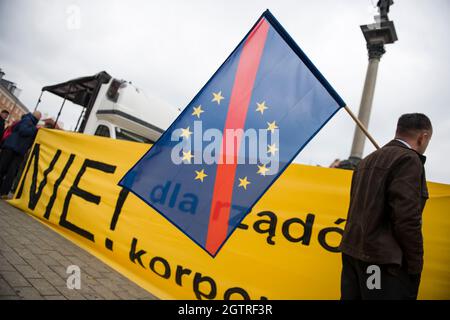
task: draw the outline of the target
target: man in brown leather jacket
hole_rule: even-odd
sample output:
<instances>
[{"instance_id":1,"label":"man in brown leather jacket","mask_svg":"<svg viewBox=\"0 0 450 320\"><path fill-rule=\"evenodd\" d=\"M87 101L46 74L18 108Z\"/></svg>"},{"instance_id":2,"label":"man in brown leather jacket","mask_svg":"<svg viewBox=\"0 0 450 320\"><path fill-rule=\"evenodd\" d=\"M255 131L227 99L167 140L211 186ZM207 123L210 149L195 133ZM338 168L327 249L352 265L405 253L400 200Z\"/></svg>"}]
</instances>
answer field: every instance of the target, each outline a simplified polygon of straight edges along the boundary
<instances>
[{"instance_id":1,"label":"man in brown leather jacket","mask_svg":"<svg viewBox=\"0 0 450 320\"><path fill-rule=\"evenodd\" d=\"M350 203L346 225L341 245L343 267L341 277L341 299L416 299L423 265L422 213L428 196L424 168L425 158L424 154L432 135L432 126L429 118L421 113L403 114L398 121L395 138L380 149L370 154L359 163L353 174L350 195Z\"/></svg>"}]
</instances>

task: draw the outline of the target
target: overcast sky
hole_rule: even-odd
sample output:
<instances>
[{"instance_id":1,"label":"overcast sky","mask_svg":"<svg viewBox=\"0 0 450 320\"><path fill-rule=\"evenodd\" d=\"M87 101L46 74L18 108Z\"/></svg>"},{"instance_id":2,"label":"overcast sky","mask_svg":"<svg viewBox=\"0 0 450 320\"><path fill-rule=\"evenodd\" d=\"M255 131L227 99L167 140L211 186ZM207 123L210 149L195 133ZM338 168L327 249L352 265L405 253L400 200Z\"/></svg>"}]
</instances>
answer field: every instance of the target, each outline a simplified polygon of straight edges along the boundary
<instances>
[{"instance_id":1,"label":"overcast sky","mask_svg":"<svg viewBox=\"0 0 450 320\"><path fill-rule=\"evenodd\" d=\"M265 9L269 9L321 71L354 112L358 111L367 64L367 51L359 25L373 22L376 0L341 0L245 1L241 0L155 1L0 0L0 66L6 73L6 79L16 82L21 90L20 99L32 110L42 87L77 77L91 75L103 70L120 79L126 79L149 94L158 96L178 108L184 108L231 52ZM434 127L434 135L427 151L427 178L432 181L450 183L449 147L450 129L450 70L449 66L450 50L448 31L450 26L450 0L395 0L388 17L395 22L399 41L386 47L386 53L381 60L369 129L377 142L383 145L393 137L397 119L402 113L421 112L429 115ZM342 109L319 133L300 154L296 161L302 163L327 166L336 158L346 159L349 155L354 131L354 122ZM76 106L64 110L61 118L66 129L73 128L78 118L80 109ZM47 94L44 98L41 109L56 117L61 101ZM364 156L373 151L374 147L366 140Z\"/></svg>"}]
</instances>

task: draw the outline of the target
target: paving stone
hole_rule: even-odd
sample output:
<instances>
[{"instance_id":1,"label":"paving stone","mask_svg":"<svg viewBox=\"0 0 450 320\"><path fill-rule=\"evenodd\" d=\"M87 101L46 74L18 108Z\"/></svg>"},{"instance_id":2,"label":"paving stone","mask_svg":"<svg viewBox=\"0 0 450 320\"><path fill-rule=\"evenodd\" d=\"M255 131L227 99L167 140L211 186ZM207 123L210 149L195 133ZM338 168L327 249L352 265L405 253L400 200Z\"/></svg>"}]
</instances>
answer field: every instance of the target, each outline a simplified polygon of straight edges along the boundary
<instances>
[{"instance_id":1,"label":"paving stone","mask_svg":"<svg viewBox=\"0 0 450 320\"><path fill-rule=\"evenodd\" d=\"M43 297L39 292L38 290L33 287L21 287L16 289L16 294L17 294L19 298L29 300L41 300L44 298Z\"/></svg>"},{"instance_id":2,"label":"paving stone","mask_svg":"<svg viewBox=\"0 0 450 320\"><path fill-rule=\"evenodd\" d=\"M53 300L66 299L70 300L101 299L156 299L155 297L108 266L101 261L28 215L0 200L0 300L15 299L46 299ZM67 269L68 265L78 265L81 270L81 286L80 290L67 288Z\"/></svg>"},{"instance_id":3,"label":"paving stone","mask_svg":"<svg viewBox=\"0 0 450 320\"><path fill-rule=\"evenodd\" d=\"M31 284L21 275L19 271L4 271L1 273L3 278L12 288L21 287L31 286Z\"/></svg>"},{"instance_id":4,"label":"paving stone","mask_svg":"<svg viewBox=\"0 0 450 320\"><path fill-rule=\"evenodd\" d=\"M82 293L84 289L82 285L82 287L80 290L76 289L70 289L65 286L64 287L58 286L57 289L66 299L71 300L86 300ZM91 293L91 291L84 290L87 293Z\"/></svg>"},{"instance_id":5,"label":"paving stone","mask_svg":"<svg viewBox=\"0 0 450 320\"><path fill-rule=\"evenodd\" d=\"M59 263L67 268L67 266L71 264L69 260L69 259L57 251L53 250L51 250L47 252L47 255L54 259L55 260L59 262Z\"/></svg>"},{"instance_id":6,"label":"paving stone","mask_svg":"<svg viewBox=\"0 0 450 320\"><path fill-rule=\"evenodd\" d=\"M59 295L54 295L52 296L45 296L45 299L48 300L67 300L66 297Z\"/></svg>"},{"instance_id":7,"label":"paving stone","mask_svg":"<svg viewBox=\"0 0 450 320\"><path fill-rule=\"evenodd\" d=\"M106 299L97 293L83 293L83 296L88 300L104 300Z\"/></svg>"},{"instance_id":8,"label":"paving stone","mask_svg":"<svg viewBox=\"0 0 450 320\"><path fill-rule=\"evenodd\" d=\"M15 292L9 284L2 278L0 278L0 297L2 296L6 296L15 295Z\"/></svg>"},{"instance_id":9,"label":"paving stone","mask_svg":"<svg viewBox=\"0 0 450 320\"><path fill-rule=\"evenodd\" d=\"M28 246L28 247L19 248L15 248L15 253L21 257L23 259L27 258L28 259L37 259L36 255L30 250L28 248L32 246Z\"/></svg>"},{"instance_id":10,"label":"paving stone","mask_svg":"<svg viewBox=\"0 0 450 320\"><path fill-rule=\"evenodd\" d=\"M41 273L42 277L45 279L54 286L65 286L66 284L66 278L63 278L54 272L50 272L45 272Z\"/></svg>"},{"instance_id":11,"label":"paving stone","mask_svg":"<svg viewBox=\"0 0 450 320\"><path fill-rule=\"evenodd\" d=\"M120 299L114 292L104 286L100 284L98 284L94 286L88 286L96 293L97 293L105 299L110 300L116 300Z\"/></svg>"},{"instance_id":12,"label":"paving stone","mask_svg":"<svg viewBox=\"0 0 450 320\"><path fill-rule=\"evenodd\" d=\"M9 262L14 265L18 264L22 264L23 265L27 264L24 259L21 258L16 252L12 251L3 252L2 254L8 262Z\"/></svg>"},{"instance_id":13,"label":"paving stone","mask_svg":"<svg viewBox=\"0 0 450 320\"><path fill-rule=\"evenodd\" d=\"M0 296L0 300L17 300L21 298L16 295L12 295L10 296Z\"/></svg>"},{"instance_id":14,"label":"paving stone","mask_svg":"<svg viewBox=\"0 0 450 320\"><path fill-rule=\"evenodd\" d=\"M51 257L45 254L46 255L37 255L40 260L45 264L48 266L61 266L61 263L57 261Z\"/></svg>"},{"instance_id":15,"label":"paving stone","mask_svg":"<svg viewBox=\"0 0 450 320\"><path fill-rule=\"evenodd\" d=\"M3 271L14 271L14 267L1 255L0 256L0 272Z\"/></svg>"},{"instance_id":16,"label":"paving stone","mask_svg":"<svg viewBox=\"0 0 450 320\"><path fill-rule=\"evenodd\" d=\"M31 278L42 278L42 275L37 272L34 268L28 265L16 265L15 267L22 275L23 276L28 279Z\"/></svg>"},{"instance_id":17,"label":"paving stone","mask_svg":"<svg viewBox=\"0 0 450 320\"><path fill-rule=\"evenodd\" d=\"M56 295L58 294L58 290L49 282L45 279L28 279L29 281L33 286L33 287L37 289L41 295L45 296L46 295Z\"/></svg>"}]
</instances>

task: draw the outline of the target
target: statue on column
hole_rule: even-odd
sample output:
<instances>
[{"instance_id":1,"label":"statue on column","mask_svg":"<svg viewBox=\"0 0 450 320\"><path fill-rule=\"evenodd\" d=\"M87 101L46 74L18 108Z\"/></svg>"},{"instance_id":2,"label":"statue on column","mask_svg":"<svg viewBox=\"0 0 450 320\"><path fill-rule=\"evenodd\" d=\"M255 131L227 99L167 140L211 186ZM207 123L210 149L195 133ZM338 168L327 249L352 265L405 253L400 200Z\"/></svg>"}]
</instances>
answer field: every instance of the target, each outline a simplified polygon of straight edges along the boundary
<instances>
[{"instance_id":1,"label":"statue on column","mask_svg":"<svg viewBox=\"0 0 450 320\"><path fill-rule=\"evenodd\" d=\"M389 20L388 15L390 6L394 4L393 0L379 0L377 4L378 9L379 7L380 19L382 21L387 21Z\"/></svg>"}]
</instances>

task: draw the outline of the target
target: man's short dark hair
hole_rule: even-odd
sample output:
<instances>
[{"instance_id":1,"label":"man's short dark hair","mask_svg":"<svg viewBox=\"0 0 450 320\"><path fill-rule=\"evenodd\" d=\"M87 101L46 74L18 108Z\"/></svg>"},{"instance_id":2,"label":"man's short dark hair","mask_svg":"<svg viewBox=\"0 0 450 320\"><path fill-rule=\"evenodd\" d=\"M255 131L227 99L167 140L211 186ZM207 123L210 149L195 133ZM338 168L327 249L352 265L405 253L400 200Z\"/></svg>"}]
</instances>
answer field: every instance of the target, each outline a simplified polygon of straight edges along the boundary
<instances>
[{"instance_id":1,"label":"man's short dark hair","mask_svg":"<svg viewBox=\"0 0 450 320\"><path fill-rule=\"evenodd\" d=\"M9 115L9 111L7 110L2 110L1 113L4 113Z\"/></svg>"},{"instance_id":2,"label":"man's short dark hair","mask_svg":"<svg viewBox=\"0 0 450 320\"><path fill-rule=\"evenodd\" d=\"M422 130L432 130L431 120L425 115L421 113L410 113L408 114L403 114L398 120L396 134L404 136L409 136L413 135Z\"/></svg>"}]
</instances>

